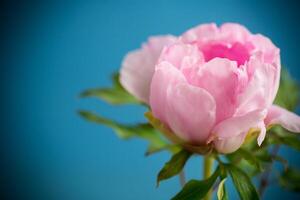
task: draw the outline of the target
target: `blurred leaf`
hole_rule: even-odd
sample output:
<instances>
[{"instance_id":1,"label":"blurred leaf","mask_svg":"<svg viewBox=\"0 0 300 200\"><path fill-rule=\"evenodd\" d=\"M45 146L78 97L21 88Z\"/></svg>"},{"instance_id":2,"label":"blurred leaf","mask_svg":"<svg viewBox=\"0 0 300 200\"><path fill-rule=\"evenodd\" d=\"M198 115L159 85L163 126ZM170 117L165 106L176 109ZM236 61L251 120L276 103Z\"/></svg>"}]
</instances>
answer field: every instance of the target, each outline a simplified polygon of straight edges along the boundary
<instances>
[{"instance_id":1,"label":"blurred leaf","mask_svg":"<svg viewBox=\"0 0 300 200\"><path fill-rule=\"evenodd\" d=\"M283 107L291 111L295 109L299 102L299 87L297 83L290 75L286 69L282 69L281 73L280 86L274 103Z\"/></svg>"},{"instance_id":2,"label":"blurred leaf","mask_svg":"<svg viewBox=\"0 0 300 200\"><path fill-rule=\"evenodd\" d=\"M150 146L153 148L159 148L164 147L167 143L162 139L160 135L151 125L147 123L143 123L135 125L124 125L111 120L105 118L88 111L79 111L80 116L87 120L92 122L101 124L109 127L112 128L121 139L126 139L134 137L139 137L145 139L150 142Z\"/></svg>"},{"instance_id":3,"label":"blurred leaf","mask_svg":"<svg viewBox=\"0 0 300 200\"><path fill-rule=\"evenodd\" d=\"M115 105L122 104L137 104L141 103L130 94L126 91L122 89L118 88L99 88L97 89L90 89L83 92L80 96L83 97L96 97L101 99L107 102L108 103Z\"/></svg>"},{"instance_id":4,"label":"blurred leaf","mask_svg":"<svg viewBox=\"0 0 300 200\"><path fill-rule=\"evenodd\" d=\"M237 167L233 165L229 164L227 164L226 167L231 177L236 188L241 199L246 200L258 200L259 198L258 194L255 188L247 174L243 171Z\"/></svg>"},{"instance_id":5,"label":"blurred leaf","mask_svg":"<svg viewBox=\"0 0 300 200\"><path fill-rule=\"evenodd\" d=\"M300 140L299 136L284 129L280 127L276 126L271 129L272 131L273 143L276 144L282 144L290 147L296 150L300 151Z\"/></svg>"},{"instance_id":6,"label":"blurred leaf","mask_svg":"<svg viewBox=\"0 0 300 200\"><path fill-rule=\"evenodd\" d=\"M192 180L187 183L183 188L176 196L171 199L174 200L199 200L205 197L206 195L212 187L218 177L220 173L220 168L218 167L212 175L212 176L205 180L200 181L196 180Z\"/></svg>"},{"instance_id":7,"label":"blurred leaf","mask_svg":"<svg viewBox=\"0 0 300 200\"><path fill-rule=\"evenodd\" d=\"M173 153L176 153L182 149L177 145L171 144L167 144L164 146L149 146L145 154L147 156L157 153L162 151L167 150Z\"/></svg>"},{"instance_id":8,"label":"blurred leaf","mask_svg":"<svg viewBox=\"0 0 300 200\"><path fill-rule=\"evenodd\" d=\"M260 171L262 170L262 166L261 166L259 161L255 155L254 156L253 152L250 152L242 148L240 148L240 149L233 153L236 158L244 159L245 160L250 164L254 166Z\"/></svg>"},{"instance_id":9,"label":"blurred leaf","mask_svg":"<svg viewBox=\"0 0 300 200\"><path fill-rule=\"evenodd\" d=\"M226 191L225 184L226 178L224 178L219 184L217 194L218 200L228 200L227 192Z\"/></svg>"},{"instance_id":10,"label":"blurred leaf","mask_svg":"<svg viewBox=\"0 0 300 200\"><path fill-rule=\"evenodd\" d=\"M159 185L159 182L163 180L168 179L180 173L184 167L185 164L192 154L192 153L189 152L185 150L181 150L181 151L172 156L172 157L164 166L159 173L157 177L157 185Z\"/></svg>"},{"instance_id":11,"label":"blurred leaf","mask_svg":"<svg viewBox=\"0 0 300 200\"><path fill-rule=\"evenodd\" d=\"M116 73L112 76L113 87L109 88L101 88L89 89L81 93L80 97L86 98L87 97L95 97L103 100L107 102L108 103L115 105L124 104L141 104L141 102L136 99L136 98L126 91L120 83L119 80L119 75L120 74Z\"/></svg>"},{"instance_id":12,"label":"blurred leaf","mask_svg":"<svg viewBox=\"0 0 300 200\"><path fill-rule=\"evenodd\" d=\"M283 171L279 180L280 185L285 188L292 191L296 192L300 192L300 171L298 169L294 168L288 168L287 170Z\"/></svg>"}]
</instances>

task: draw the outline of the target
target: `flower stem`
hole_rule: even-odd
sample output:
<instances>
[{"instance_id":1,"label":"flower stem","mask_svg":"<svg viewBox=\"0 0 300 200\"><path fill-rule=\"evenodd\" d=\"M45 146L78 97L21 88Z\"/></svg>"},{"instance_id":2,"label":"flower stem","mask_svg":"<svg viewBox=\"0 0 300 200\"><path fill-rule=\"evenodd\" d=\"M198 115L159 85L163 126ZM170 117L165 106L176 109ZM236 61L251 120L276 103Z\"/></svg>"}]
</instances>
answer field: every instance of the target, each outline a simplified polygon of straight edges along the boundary
<instances>
[{"instance_id":1,"label":"flower stem","mask_svg":"<svg viewBox=\"0 0 300 200\"><path fill-rule=\"evenodd\" d=\"M180 184L182 188L183 188L186 182L185 174L184 169L180 172L179 176Z\"/></svg>"},{"instance_id":2,"label":"flower stem","mask_svg":"<svg viewBox=\"0 0 300 200\"><path fill-rule=\"evenodd\" d=\"M204 157L204 162L203 175L204 179L208 179L211 176L212 172L213 165L214 161L213 157L209 155L208 155ZM212 190L210 190L207 194L205 198L203 199L206 200L210 200L212 197Z\"/></svg>"}]
</instances>

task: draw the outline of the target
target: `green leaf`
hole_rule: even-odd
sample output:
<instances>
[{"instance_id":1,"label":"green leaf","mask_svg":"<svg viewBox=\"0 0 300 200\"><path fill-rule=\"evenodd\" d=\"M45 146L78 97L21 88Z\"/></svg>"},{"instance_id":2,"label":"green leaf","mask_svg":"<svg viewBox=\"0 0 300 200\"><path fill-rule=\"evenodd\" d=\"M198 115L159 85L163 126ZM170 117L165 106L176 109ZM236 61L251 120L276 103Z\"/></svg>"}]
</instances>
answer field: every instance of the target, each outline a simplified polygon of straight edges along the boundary
<instances>
[{"instance_id":1,"label":"green leaf","mask_svg":"<svg viewBox=\"0 0 300 200\"><path fill-rule=\"evenodd\" d=\"M224 178L219 184L217 194L218 200L228 200L227 192L226 191L225 184L226 178Z\"/></svg>"},{"instance_id":2,"label":"green leaf","mask_svg":"<svg viewBox=\"0 0 300 200\"><path fill-rule=\"evenodd\" d=\"M290 75L286 69L282 69L281 74L280 86L274 103L288 109L289 110L294 110L298 104L299 102L299 87L297 83Z\"/></svg>"},{"instance_id":3,"label":"green leaf","mask_svg":"<svg viewBox=\"0 0 300 200\"><path fill-rule=\"evenodd\" d=\"M244 149L240 148L239 150L233 153L234 154L236 154L235 157L243 158L244 159L250 164L257 168L257 169L261 171L262 170L262 166L261 166L259 161L256 156L252 153Z\"/></svg>"},{"instance_id":4,"label":"green leaf","mask_svg":"<svg viewBox=\"0 0 300 200\"><path fill-rule=\"evenodd\" d=\"M176 196L171 199L174 200L198 200L204 198L214 184L220 173L220 168L218 167L212 175L212 176L205 180L200 181L196 180L192 180L187 183L183 188Z\"/></svg>"},{"instance_id":5,"label":"green leaf","mask_svg":"<svg viewBox=\"0 0 300 200\"><path fill-rule=\"evenodd\" d=\"M172 158L168 161L160 171L157 177L157 185L159 185L159 182L163 180L168 179L180 173L184 167L185 164L192 154L192 153L189 152L185 150L181 150L181 151L172 156Z\"/></svg>"},{"instance_id":6,"label":"green leaf","mask_svg":"<svg viewBox=\"0 0 300 200\"><path fill-rule=\"evenodd\" d=\"M277 127L272 128L273 143L278 144L282 144L290 147L298 151L300 151L300 140L299 136L292 133L282 128L277 126Z\"/></svg>"},{"instance_id":7,"label":"green leaf","mask_svg":"<svg viewBox=\"0 0 300 200\"><path fill-rule=\"evenodd\" d=\"M259 198L258 194L255 188L247 174L243 171L237 167L233 165L228 164L227 163L226 168L230 175L236 188L241 199L246 200L258 200Z\"/></svg>"},{"instance_id":8,"label":"green leaf","mask_svg":"<svg viewBox=\"0 0 300 200\"><path fill-rule=\"evenodd\" d=\"M288 168L287 170L283 171L283 172L280 177L279 182L281 186L291 191L298 192L300 192L300 171L298 169L294 168Z\"/></svg>"},{"instance_id":9,"label":"green leaf","mask_svg":"<svg viewBox=\"0 0 300 200\"><path fill-rule=\"evenodd\" d=\"M173 153L176 153L182 149L177 145L171 144L167 144L164 146L149 146L146 152L145 153L146 157L147 156L160 152L165 150L169 151Z\"/></svg>"},{"instance_id":10,"label":"green leaf","mask_svg":"<svg viewBox=\"0 0 300 200\"><path fill-rule=\"evenodd\" d=\"M126 91L120 88L99 88L97 89L90 89L83 92L80 96L83 97L95 97L103 100L107 102L108 103L115 105L124 104L137 104L141 103L130 94Z\"/></svg>"},{"instance_id":11,"label":"green leaf","mask_svg":"<svg viewBox=\"0 0 300 200\"><path fill-rule=\"evenodd\" d=\"M152 148L160 148L167 145L167 143L162 139L160 135L151 125L147 123L143 123L135 125L126 125L118 123L112 120L110 120L100 116L88 111L79 111L80 116L89 121L107 126L113 129L116 133L121 139L128 139L134 137L139 137L144 139L150 142L150 146L152 146Z\"/></svg>"},{"instance_id":12,"label":"green leaf","mask_svg":"<svg viewBox=\"0 0 300 200\"><path fill-rule=\"evenodd\" d=\"M124 104L141 104L141 102L136 99L136 98L126 91L120 83L119 80L119 75L118 73L114 73L112 77L113 87L109 88L103 88L89 89L81 93L80 97L95 97L103 100L107 102L108 103L115 105Z\"/></svg>"}]
</instances>

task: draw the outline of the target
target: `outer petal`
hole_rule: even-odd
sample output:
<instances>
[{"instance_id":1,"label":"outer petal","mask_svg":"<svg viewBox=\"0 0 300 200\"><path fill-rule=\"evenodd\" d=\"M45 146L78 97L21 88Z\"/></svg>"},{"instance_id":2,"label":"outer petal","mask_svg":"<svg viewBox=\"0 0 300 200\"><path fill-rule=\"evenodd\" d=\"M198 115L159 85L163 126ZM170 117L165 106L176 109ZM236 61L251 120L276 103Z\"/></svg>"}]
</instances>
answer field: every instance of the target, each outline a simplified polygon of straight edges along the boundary
<instances>
[{"instance_id":1,"label":"outer petal","mask_svg":"<svg viewBox=\"0 0 300 200\"><path fill-rule=\"evenodd\" d=\"M195 43L195 42L199 43L207 41L212 39L216 37L219 31L219 30L216 24L215 23L211 23L209 24L203 24L195 27L185 32L182 36L182 40L187 43Z\"/></svg>"},{"instance_id":2,"label":"outer petal","mask_svg":"<svg viewBox=\"0 0 300 200\"><path fill-rule=\"evenodd\" d=\"M269 108L267 116L265 120L265 124L268 126L270 125L279 124L286 129L292 132L295 132L299 133L300 131L300 117L297 115L287 110L276 105L274 105Z\"/></svg>"},{"instance_id":3,"label":"outer petal","mask_svg":"<svg viewBox=\"0 0 300 200\"><path fill-rule=\"evenodd\" d=\"M216 107L215 102L212 96L206 91L200 88L190 85L186 83L182 83L172 88L168 93L168 101L167 120L170 127L178 136L184 140L192 143L203 144L205 143L215 122L215 115Z\"/></svg>"},{"instance_id":4,"label":"outer petal","mask_svg":"<svg viewBox=\"0 0 300 200\"><path fill-rule=\"evenodd\" d=\"M243 67L247 67L249 80L247 86L241 92L238 97L238 107L235 115L243 115L253 110L262 109L271 105L273 101L273 94L275 89L274 86L276 83L277 69L273 65L266 63L262 63L258 58L253 58Z\"/></svg>"},{"instance_id":5,"label":"outer petal","mask_svg":"<svg viewBox=\"0 0 300 200\"><path fill-rule=\"evenodd\" d=\"M226 154L231 153L239 149L240 147L243 143L245 139L247 133L245 132L234 137L222 139L218 139L214 140L214 146L216 150L220 153Z\"/></svg>"},{"instance_id":6,"label":"outer petal","mask_svg":"<svg viewBox=\"0 0 300 200\"><path fill-rule=\"evenodd\" d=\"M251 34L248 30L248 29L241 25L236 23L224 23L220 28L220 32L222 39L226 39L227 42L231 42L235 43L236 42L245 43L250 38Z\"/></svg>"},{"instance_id":7,"label":"outer petal","mask_svg":"<svg viewBox=\"0 0 300 200\"><path fill-rule=\"evenodd\" d=\"M266 110L256 110L251 112L250 112L242 116L233 117L225 120L220 123L216 126L215 126L213 130L213 134L210 140L217 138L223 139L226 138L234 137L244 132L248 132L250 128L260 128L260 123L262 122L266 115Z\"/></svg>"},{"instance_id":8,"label":"outer petal","mask_svg":"<svg viewBox=\"0 0 300 200\"><path fill-rule=\"evenodd\" d=\"M236 106L236 94L239 87L239 74L238 74L236 62L231 61L227 59L219 58L215 58L202 66L198 73L198 79L196 83L193 83L197 86L203 88L209 92L214 98L216 102L217 107L216 122L217 123L232 116L234 114Z\"/></svg>"},{"instance_id":9,"label":"outer petal","mask_svg":"<svg viewBox=\"0 0 300 200\"><path fill-rule=\"evenodd\" d=\"M213 140L215 148L221 153L230 153L235 151L242 145L247 134L250 128L260 128L261 132L258 138L259 145L261 144L264 138L265 134L265 128L261 126L263 119L267 112L259 110L257 110L240 117L235 117L225 120L216 126L213 130L214 136L213 134L209 141Z\"/></svg>"},{"instance_id":10,"label":"outer petal","mask_svg":"<svg viewBox=\"0 0 300 200\"><path fill-rule=\"evenodd\" d=\"M149 38L148 44L143 44L142 48L128 53L125 57L123 61L122 66L120 73L120 81L124 88L137 98L147 104L149 99L150 83L154 72L154 68L159 56L161 51L164 46L175 42L176 38L170 35L165 36L158 36Z\"/></svg>"},{"instance_id":11,"label":"outer petal","mask_svg":"<svg viewBox=\"0 0 300 200\"><path fill-rule=\"evenodd\" d=\"M175 67L169 63L167 62L162 62L156 66L156 70L154 74L153 78L151 82L150 103L151 108L153 113L155 117L159 119L163 122L167 124L166 116L167 100L167 93L169 89L171 86L175 86L179 83L184 83L186 82L185 78L181 72Z\"/></svg>"}]
</instances>

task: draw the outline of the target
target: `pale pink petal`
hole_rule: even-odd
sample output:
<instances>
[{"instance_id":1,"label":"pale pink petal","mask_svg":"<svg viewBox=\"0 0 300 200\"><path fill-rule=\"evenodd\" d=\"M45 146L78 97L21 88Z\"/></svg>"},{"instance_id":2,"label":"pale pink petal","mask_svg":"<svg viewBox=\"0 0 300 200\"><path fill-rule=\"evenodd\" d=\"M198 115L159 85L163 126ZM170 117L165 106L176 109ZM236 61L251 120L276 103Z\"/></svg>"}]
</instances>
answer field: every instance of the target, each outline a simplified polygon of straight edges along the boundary
<instances>
[{"instance_id":1,"label":"pale pink petal","mask_svg":"<svg viewBox=\"0 0 300 200\"><path fill-rule=\"evenodd\" d=\"M237 42L244 43L248 41L251 35L251 33L243 26L239 24L235 23L224 23L220 28L220 33L223 40L226 39L227 42L235 43Z\"/></svg>"},{"instance_id":2,"label":"pale pink petal","mask_svg":"<svg viewBox=\"0 0 300 200\"><path fill-rule=\"evenodd\" d=\"M216 102L217 107L216 122L217 123L232 116L234 114L236 107L236 94L239 87L239 76L236 63L227 59L216 58L206 63L199 69L197 82L191 83L206 90L213 96Z\"/></svg>"},{"instance_id":3,"label":"pale pink petal","mask_svg":"<svg viewBox=\"0 0 300 200\"><path fill-rule=\"evenodd\" d=\"M283 108L276 105L274 105L269 108L267 116L265 120L265 124L268 126L270 125L274 125L278 124L285 128L286 129L292 132L300 133L300 116L296 115L296 114L289 111Z\"/></svg>"},{"instance_id":4,"label":"pale pink petal","mask_svg":"<svg viewBox=\"0 0 300 200\"><path fill-rule=\"evenodd\" d=\"M215 23L212 23L208 24L203 24L195 27L185 32L182 36L182 40L187 43L204 42L212 39L216 37L219 32L219 30L216 24Z\"/></svg>"},{"instance_id":5,"label":"pale pink petal","mask_svg":"<svg viewBox=\"0 0 300 200\"><path fill-rule=\"evenodd\" d=\"M265 138L266 134L266 127L263 121L258 125L258 127L260 130L259 137L258 135L257 141L259 146L261 145Z\"/></svg>"},{"instance_id":6,"label":"pale pink petal","mask_svg":"<svg viewBox=\"0 0 300 200\"><path fill-rule=\"evenodd\" d=\"M148 104L149 98L150 84L154 71L155 65L157 61L161 51L163 47L176 41L176 37L169 35L166 36L158 36L149 38L148 43L143 44L142 48L128 53L125 57L122 63L122 67L120 73L120 81L124 88L134 96L138 99Z\"/></svg>"},{"instance_id":7,"label":"pale pink petal","mask_svg":"<svg viewBox=\"0 0 300 200\"><path fill-rule=\"evenodd\" d=\"M227 119L221 122L217 125L214 128L212 132L213 134L210 139L209 141L214 140L212 139L217 138L221 139L234 137L244 132L248 132L250 128L259 128L260 123L262 122L266 115L266 111L264 110L257 110L250 112L242 116L238 116Z\"/></svg>"},{"instance_id":8,"label":"pale pink petal","mask_svg":"<svg viewBox=\"0 0 300 200\"><path fill-rule=\"evenodd\" d=\"M266 114L266 111L262 110L258 110L249 113L243 116L235 117L225 120L216 126L213 130L213 135L209 138L208 142L213 141L215 148L221 153L229 153L233 152L239 148L243 143L246 136L248 132L251 128L262 128L261 133L258 139L259 146L264 138L265 133L265 129L259 125L261 125Z\"/></svg>"},{"instance_id":9,"label":"pale pink petal","mask_svg":"<svg viewBox=\"0 0 300 200\"><path fill-rule=\"evenodd\" d=\"M204 144L206 141L215 122L215 113L216 107L215 102L212 96L206 91L200 88L190 85L186 83L182 83L173 87L168 91L168 95L167 99L168 103L167 118L168 124L173 131L181 138L186 141L199 144Z\"/></svg>"},{"instance_id":10,"label":"pale pink petal","mask_svg":"<svg viewBox=\"0 0 300 200\"><path fill-rule=\"evenodd\" d=\"M213 142L215 149L220 153L226 154L231 153L239 149L240 147L243 143L247 134L247 131L236 136L228 138L219 139L215 139Z\"/></svg>"},{"instance_id":11,"label":"pale pink petal","mask_svg":"<svg viewBox=\"0 0 300 200\"><path fill-rule=\"evenodd\" d=\"M276 81L277 72L276 68L272 65L267 63L263 63L259 60L254 58L250 58L252 59L247 63L246 67L249 72L248 77L249 78L247 86L244 89L238 96L238 104L237 109L235 115L243 115L248 112L259 109L262 109L272 104L275 90L274 86L277 80Z\"/></svg>"},{"instance_id":12,"label":"pale pink petal","mask_svg":"<svg viewBox=\"0 0 300 200\"><path fill-rule=\"evenodd\" d=\"M166 61L170 63L179 69L184 68L187 61L191 63L191 65L196 65L204 61L204 59L201 53L196 45L183 44L183 43L178 42L168 46L164 48L159 59L158 63L164 61Z\"/></svg>"},{"instance_id":13,"label":"pale pink petal","mask_svg":"<svg viewBox=\"0 0 300 200\"><path fill-rule=\"evenodd\" d=\"M169 63L167 62L161 62L156 66L156 70L153 77L151 84L150 99L150 105L153 113L155 117L161 120L162 122L167 123L166 117L167 99L167 94L170 87L179 83L183 83L186 82L185 78L181 72L175 67Z\"/></svg>"}]
</instances>

